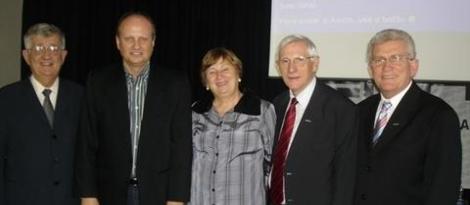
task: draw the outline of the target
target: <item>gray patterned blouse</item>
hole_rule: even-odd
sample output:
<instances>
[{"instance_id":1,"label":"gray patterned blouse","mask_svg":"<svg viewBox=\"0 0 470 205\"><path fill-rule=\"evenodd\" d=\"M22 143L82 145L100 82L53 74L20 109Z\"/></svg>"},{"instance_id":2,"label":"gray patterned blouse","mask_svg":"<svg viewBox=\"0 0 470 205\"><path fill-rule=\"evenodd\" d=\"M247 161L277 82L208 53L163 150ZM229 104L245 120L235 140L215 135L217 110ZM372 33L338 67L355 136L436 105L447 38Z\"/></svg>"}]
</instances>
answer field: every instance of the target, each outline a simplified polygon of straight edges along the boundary
<instances>
[{"instance_id":1,"label":"gray patterned blouse","mask_svg":"<svg viewBox=\"0 0 470 205\"><path fill-rule=\"evenodd\" d=\"M192 122L193 138L193 163L192 170L191 205L266 205L266 191L271 155L276 117L273 105L250 94L244 94L232 112L227 113L221 118L212 108L212 100L198 101L193 106Z\"/></svg>"}]
</instances>

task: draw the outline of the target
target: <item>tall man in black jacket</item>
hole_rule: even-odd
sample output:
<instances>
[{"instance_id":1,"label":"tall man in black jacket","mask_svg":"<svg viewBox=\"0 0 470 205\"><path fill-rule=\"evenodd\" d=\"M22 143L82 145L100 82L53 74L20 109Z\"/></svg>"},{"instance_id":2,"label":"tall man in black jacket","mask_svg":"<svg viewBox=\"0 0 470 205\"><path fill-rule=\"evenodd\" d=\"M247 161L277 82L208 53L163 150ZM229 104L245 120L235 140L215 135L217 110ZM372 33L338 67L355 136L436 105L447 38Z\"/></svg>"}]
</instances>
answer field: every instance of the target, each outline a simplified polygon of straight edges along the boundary
<instances>
[{"instance_id":1,"label":"tall man in black jacket","mask_svg":"<svg viewBox=\"0 0 470 205\"><path fill-rule=\"evenodd\" d=\"M189 87L185 76L150 63L150 59L155 42L155 28L149 16L135 12L124 15L119 22L116 37L117 47L123 59L122 63L96 71L89 76L86 92L86 101L83 110L78 141L76 167L76 181L79 194L82 199L82 205L142 205L181 204L189 199L192 154L191 135L191 119Z\"/></svg>"}]
</instances>

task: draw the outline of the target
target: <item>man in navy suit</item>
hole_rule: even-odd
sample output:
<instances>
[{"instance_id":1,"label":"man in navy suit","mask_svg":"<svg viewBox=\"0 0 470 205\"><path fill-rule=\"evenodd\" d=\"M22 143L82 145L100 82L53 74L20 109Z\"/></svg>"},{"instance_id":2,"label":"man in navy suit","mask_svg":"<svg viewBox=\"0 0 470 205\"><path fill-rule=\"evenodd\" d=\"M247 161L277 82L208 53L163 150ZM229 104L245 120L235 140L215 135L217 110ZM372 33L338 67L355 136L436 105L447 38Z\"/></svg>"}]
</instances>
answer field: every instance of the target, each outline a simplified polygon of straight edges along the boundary
<instances>
[{"instance_id":1,"label":"man in navy suit","mask_svg":"<svg viewBox=\"0 0 470 205\"><path fill-rule=\"evenodd\" d=\"M192 153L190 96L187 78L179 73L154 64L150 62L156 38L154 25L150 17L141 13L132 12L125 15L120 19L115 39L117 47L122 57L122 62L93 72L88 80L85 96L86 100L82 114L77 145L76 178L77 187L83 205L144 205L181 204L189 200Z\"/></svg>"},{"instance_id":2,"label":"man in navy suit","mask_svg":"<svg viewBox=\"0 0 470 205\"><path fill-rule=\"evenodd\" d=\"M79 199L73 196L73 168L75 137L78 125L82 88L77 84L58 77L67 53L65 49L65 37L61 30L52 24L40 23L29 28L24 37L25 48L22 52L24 59L29 66L32 74L29 78L4 87L0 91L0 205L79 205Z\"/></svg>"},{"instance_id":3,"label":"man in navy suit","mask_svg":"<svg viewBox=\"0 0 470 205\"><path fill-rule=\"evenodd\" d=\"M416 57L415 45L411 36L404 31L395 29L387 29L377 33L369 42L367 51L368 71L380 93L369 97L359 104L361 122L358 149L358 168L357 185L355 199L356 205L454 205L458 197L461 173L461 148L459 122L455 111L444 101L420 89L412 79L418 71L419 63Z\"/></svg>"},{"instance_id":4,"label":"man in navy suit","mask_svg":"<svg viewBox=\"0 0 470 205\"><path fill-rule=\"evenodd\" d=\"M337 91L325 85L316 78L316 73L318 69L320 58L316 47L310 39L301 35L289 35L282 39L278 46L277 59L277 67L288 90L282 93L274 99L277 116L275 143L273 151L273 164L270 179L270 203L274 205L287 204L314 205L352 205L355 172L356 140L356 112L353 103Z\"/></svg>"}]
</instances>

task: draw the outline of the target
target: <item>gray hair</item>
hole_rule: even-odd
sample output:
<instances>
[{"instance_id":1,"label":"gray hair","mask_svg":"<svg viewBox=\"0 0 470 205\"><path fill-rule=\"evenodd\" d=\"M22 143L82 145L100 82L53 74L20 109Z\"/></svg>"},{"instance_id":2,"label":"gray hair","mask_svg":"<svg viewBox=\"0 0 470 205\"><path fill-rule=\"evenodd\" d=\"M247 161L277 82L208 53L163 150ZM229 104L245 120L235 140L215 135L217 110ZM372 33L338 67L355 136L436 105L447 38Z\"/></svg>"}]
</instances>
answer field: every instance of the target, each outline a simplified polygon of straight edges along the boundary
<instances>
[{"instance_id":1,"label":"gray hair","mask_svg":"<svg viewBox=\"0 0 470 205\"><path fill-rule=\"evenodd\" d=\"M298 34L292 34L285 37L279 42L276 53L276 60L279 60L281 50L287 45L294 42L304 42L307 46L309 55L319 57L316 46L308 37Z\"/></svg>"},{"instance_id":2,"label":"gray hair","mask_svg":"<svg viewBox=\"0 0 470 205\"><path fill-rule=\"evenodd\" d=\"M408 47L408 53L412 59L416 57L416 53L415 44L413 39L410 34L402 30L396 29L385 29L375 34L371 39L368 44L366 56L366 60L368 63L372 60L374 47L378 44L379 44L391 41L402 41L406 43Z\"/></svg>"},{"instance_id":3,"label":"gray hair","mask_svg":"<svg viewBox=\"0 0 470 205\"><path fill-rule=\"evenodd\" d=\"M65 49L65 36L63 32L56 26L51 24L43 23L39 23L29 27L29 28L25 34L23 39L24 41L25 48L30 49L32 46L31 38L34 36L38 36L49 37L54 35L58 35L60 38L60 47L61 49Z\"/></svg>"}]
</instances>

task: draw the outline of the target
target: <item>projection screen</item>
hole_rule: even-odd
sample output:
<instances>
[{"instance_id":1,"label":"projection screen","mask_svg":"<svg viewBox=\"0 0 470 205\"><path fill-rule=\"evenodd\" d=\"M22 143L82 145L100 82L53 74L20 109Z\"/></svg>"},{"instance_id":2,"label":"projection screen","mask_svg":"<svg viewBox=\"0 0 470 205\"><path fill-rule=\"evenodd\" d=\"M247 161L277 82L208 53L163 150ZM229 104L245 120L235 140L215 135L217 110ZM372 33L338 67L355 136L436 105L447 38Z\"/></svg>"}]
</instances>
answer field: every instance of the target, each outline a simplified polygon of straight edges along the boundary
<instances>
[{"instance_id":1,"label":"projection screen","mask_svg":"<svg viewBox=\"0 0 470 205\"><path fill-rule=\"evenodd\" d=\"M411 34L415 40L420 67L416 79L425 80L470 81L470 0L416 0L412 1L400 0L395 1L373 0L357 0L353 1L339 0L272 0L272 5L270 51L270 63L269 76L274 77L278 76L275 61L275 52L279 41L286 35L296 33L306 35L314 41L318 48L320 56L320 66L317 76L327 78L368 78L367 65L365 58L366 47L369 40L376 32L386 28L397 28L405 30Z\"/></svg>"}]
</instances>

